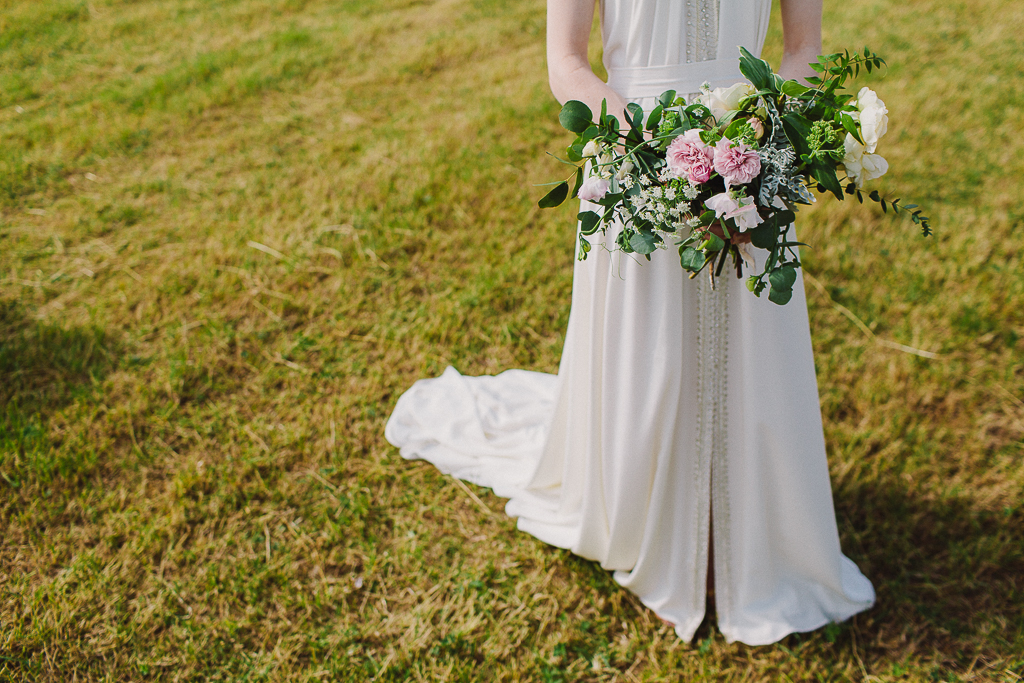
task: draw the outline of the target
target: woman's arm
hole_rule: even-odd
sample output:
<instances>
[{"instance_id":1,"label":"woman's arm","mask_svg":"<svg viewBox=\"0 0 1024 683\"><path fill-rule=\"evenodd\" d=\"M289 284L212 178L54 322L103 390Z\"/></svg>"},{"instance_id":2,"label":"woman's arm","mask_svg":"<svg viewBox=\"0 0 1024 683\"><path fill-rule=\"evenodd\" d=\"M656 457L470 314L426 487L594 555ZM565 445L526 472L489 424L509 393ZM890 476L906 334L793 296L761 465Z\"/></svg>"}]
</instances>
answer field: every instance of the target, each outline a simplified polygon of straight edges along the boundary
<instances>
[{"instance_id":1,"label":"woman's arm","mask_svg":"<svg viewBox=\"0 0 1024 683\"><path fill-rule=\"evenodd\" d=\"M588 105L597 117L600 111L602 99L608 99L608 113L617 117L621 124L624 120L623 112L626 102L594 74L588 59L588 43L594 14L595 0L547 0L547 53L549 81L552 92L559 102L564 103L569 100L579 100Z\"/></svg>"},{"instance_id":2,"label":"woman's arm","mask_svg":"<svg viewBox=\"0 0 1024 683\"><path fill-rule=\"evenodd\" d=\"M778 73L783 77L789 79L803 79L816 73L807 64L817 61L822 49L821 33L822 19L822 0L781 0L781 9L783 25L784 49L782 63Z\"/></svg>"}]
</instances>

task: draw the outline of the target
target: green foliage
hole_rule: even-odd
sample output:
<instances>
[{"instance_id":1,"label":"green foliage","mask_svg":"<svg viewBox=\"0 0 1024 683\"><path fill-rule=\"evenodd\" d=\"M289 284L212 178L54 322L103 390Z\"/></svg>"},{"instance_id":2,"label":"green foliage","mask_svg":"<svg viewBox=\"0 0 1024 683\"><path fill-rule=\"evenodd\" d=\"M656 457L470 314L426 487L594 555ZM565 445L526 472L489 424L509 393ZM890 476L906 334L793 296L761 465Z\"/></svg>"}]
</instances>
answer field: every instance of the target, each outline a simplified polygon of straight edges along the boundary
<instances>
[{"instance_id":1,"label":"green foliage","mask_svg":"<svg viewBox=\"0 0 1024 683\"><path fill-rule=\"evenodd\" d=\"M582 235L592 235L600 228L601 216L595 212L591 211L578 213L578 219L580 222L580 231Z\"/></svg>"},{"instance_id":2,"label":"green foliage","mask_svg":"<svg viewBox=\"0 0 1024 683\"><path fill-rule=\"evenodd\" d=\"M543 197L538 202L539 208L551 208L559 206L565 201L569 194L569 187L568 183L563 181L557 184Z\"/></svg>"},{"instance_id":3,"label":"green foliage","mask_svg":"<svg viewBox=\"0 0 1024 683\"><path fill-rule=\"evenodd\" d=\"M563 127L572 132L581 134L591 126L593 119L593 113L587 105L578 101L572 100L567 102L562 108L559 115L559 121Z\"/></svg>"},{"instance_id":4,"label":"green foliage","mask_svg":"<svg viewBox=\"0 0 1024 683\"><path fill-rule=\"evenodd\" d=\"M629 242L633 252L644 255L648 255L654 252L657 248L658 243L657 236L647 231L641 230L630 235Z\"/></svg>"}]
</instances>

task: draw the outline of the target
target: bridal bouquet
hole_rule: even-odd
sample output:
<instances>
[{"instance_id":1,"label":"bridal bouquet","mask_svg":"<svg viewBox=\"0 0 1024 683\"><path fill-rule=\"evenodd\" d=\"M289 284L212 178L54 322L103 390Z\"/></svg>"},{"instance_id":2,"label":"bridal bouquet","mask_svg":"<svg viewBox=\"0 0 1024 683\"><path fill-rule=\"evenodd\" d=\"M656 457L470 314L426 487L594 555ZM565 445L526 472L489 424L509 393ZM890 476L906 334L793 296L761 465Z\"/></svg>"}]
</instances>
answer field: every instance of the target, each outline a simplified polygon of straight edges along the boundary
<instances>
[{"instance_id":1,"label":"bridal bouquet","mask_svg":"<svg viewBox=\"0 0 1024 683\"><path fill-rule=\"evenodd\" d=\"M582 102L568 101L558 117L564 127L578 136L566 151L575 173L558 184L538 203L543 208L558 206L570 196L596 204L600 210L579 213L579 259L585 259L592 246L586 238L615 221L622 225L614 243L622 252L648 255L672 241L678 248L682 267L694 276L707 267L713 281L731 255L738 277L742 277L743 262L754 268L752 246L768 252L761 272L748 276L746 287L758 297L767 288L770 301L782 305L790 300L799 262L798 243L788 236L798 205L814 203L813 188L842 200L849 194L863 203L862 185L885 174L889 165L876 149L888 126L887 108L874 92L865 86L856 96L842 91L848 79L885 63L865 47L863 54L845 52L824 56L811 66L821 75L807 79L811 87L775 75L768 64L741 48L740 71L750 82L712 90L706 84L694 102L688 104L673 91L664 92L648 116L637 103L627 104L625 133L604 102L596 124L591 110ZM904 212L929 236L929 220L916 205L887 200L874 191L866 195L885 211Z\"/></svg>"}]
</instances>

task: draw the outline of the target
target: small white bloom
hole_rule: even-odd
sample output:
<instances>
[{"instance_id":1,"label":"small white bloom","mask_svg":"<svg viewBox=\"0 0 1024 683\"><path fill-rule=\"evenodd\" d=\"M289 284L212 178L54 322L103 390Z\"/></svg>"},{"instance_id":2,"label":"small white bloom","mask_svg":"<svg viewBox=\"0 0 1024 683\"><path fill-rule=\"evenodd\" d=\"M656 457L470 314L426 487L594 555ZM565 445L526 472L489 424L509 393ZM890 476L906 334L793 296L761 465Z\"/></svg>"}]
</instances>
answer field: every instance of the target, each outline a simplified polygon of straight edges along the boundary
<instances>
[{"instance_id":1,"label":"small white bloom","mask_svg":"<svg viewBox=\"0 0 1024 683\"><path fill-rule=\"evenodd\" d=\"M652 182L649 176L645 175L641 175L640 177L640 181L641 185L645 186L649 186Z\"/></svg>"},{"instance_id":2,"label":"small white bloom","mask_svg":"<svg viewBox=\"0 0 1024 683\"><path fill-rule=\"evenodd\" d=\"M664 192L665 198L671 201L675 199L676 195L675 189L671 187L667 187Z\"/></svg>"},{"instance_id":3,"label":"small white bloom","mask_svg":"<svg viewBox=\"0 0 1024 683\"><path fill-rule=\"evenodd\" d=\"M582 155L584 158L591 157L596 157L603 152L599 144L594 140L590 140L585 146L582 151Z\"/></svg>"},{"instance_id":4,"label":"small white bloom","mask_svg":"<svg viewBox=\"0 0 1024 683\"><path fill-rule=\"evenodd\" d=\"M631 189L634 185L634 181L633 177L629 175L625 175L620 181L622 185L626 190Z\"/></svg>"},{"instance_id":5,"label":"small white bloom","mask_svg":"<svg viewBox=\"0 0 1024 683\"><path fill-rule=\"evenodd\" d=\"M616 179L623 180L634 168L634 164L626 159L616 172Z\"/></svg>"}]
</instances>

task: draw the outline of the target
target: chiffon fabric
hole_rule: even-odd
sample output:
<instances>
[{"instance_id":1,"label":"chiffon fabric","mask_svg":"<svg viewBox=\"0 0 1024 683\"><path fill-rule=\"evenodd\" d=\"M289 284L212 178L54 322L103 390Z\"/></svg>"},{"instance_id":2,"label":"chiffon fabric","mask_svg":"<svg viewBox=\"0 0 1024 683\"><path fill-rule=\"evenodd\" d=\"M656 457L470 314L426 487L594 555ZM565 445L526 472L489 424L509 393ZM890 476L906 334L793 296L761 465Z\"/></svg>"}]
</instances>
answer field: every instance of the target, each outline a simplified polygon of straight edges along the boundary
<instances>
[{"instance_id":1,"label":"chiffon fabric","mask_svg":"<svg viewBox=\"0 0 1024 683\"><path fill-rule=\"evenodd\" d=\"M649 263L596 245L586 260L575 263L570 317L558 375L511 369L496 376L466 377L449 367L439 378L418 380L398 401L384 433L406 459L426 459L447 474L493 489L523 532L597 562L658 615L675 624L678 636L690 641L705 615L709 547L713 542L715 602L719 628L727 640L759 645L846 618L873 605L873 586L840 550L827 463L803 283L798 279L791 302L781 307L755 296L726 271L713 289L705 275L689 280L674 250L656 252ZM604 0L601 9L605 61L611 86L624 97L642 103L671 87L681 93L738 82L738 45L759 55L767 26L771 0Z\"/></svg>"}]
</instances>

